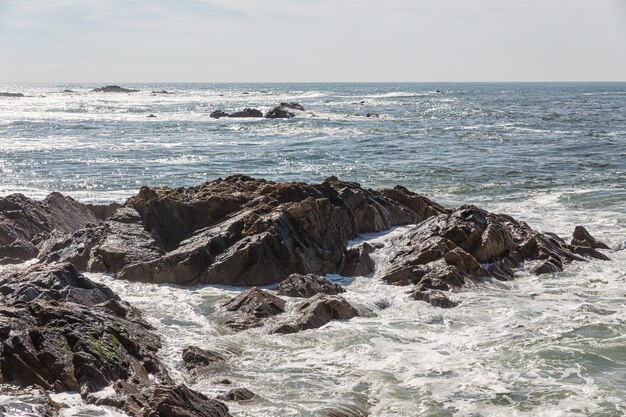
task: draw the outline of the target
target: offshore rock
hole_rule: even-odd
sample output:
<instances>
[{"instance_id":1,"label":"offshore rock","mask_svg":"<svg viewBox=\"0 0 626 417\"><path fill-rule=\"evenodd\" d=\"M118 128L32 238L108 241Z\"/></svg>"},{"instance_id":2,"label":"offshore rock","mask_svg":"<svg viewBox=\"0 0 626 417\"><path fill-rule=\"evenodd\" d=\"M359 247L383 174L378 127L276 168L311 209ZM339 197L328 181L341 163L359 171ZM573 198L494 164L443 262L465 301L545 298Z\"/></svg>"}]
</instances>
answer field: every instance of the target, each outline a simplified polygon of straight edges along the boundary
<instances>
[{"instance_id":1,"label":"offshore rock","mask_svg":"<svg viewBox=\"0 0 626 417\"><path fill-rule=\"evenodd\" d=\"M332 296L325 294L317 294L306 301L298 310L299 315L295 321L281 324L273 329L271 333L294 333L299 331L318 328L328 323L333 320L347 320L359 316L358 311L343 298L338 296Z\"/></svg>"},{"instance_id":2,"label":"offshore rock","mask_svg":"<svg viewBox=\"0 0 626 417\"><path fill-rule=\"evenodd\" d=\"M294 110L305 111L305 108L300 103L294 102L282 102L280 103L280 107L281 107Z\"/></svg>"},{"instance_id":3,"label":"offshore rock","mask_svg":"<svg viewBox=\"0 0 626 417\"><path fill-rule=\"evenodd\" d=\"M0 92L0 97L7 97L18 98L25 97L24 94L20 93L2 92Z\"/></svg>"},{"instance_id":4,"label":"offshore rock","mask_svg":"<svg viewBox=\"0 0 626 417\"><path fill-rule=\"evenodd\" d=\"M267 118L271 119L284 118L291 118L295 117L295 114L287 109L286 107L281 106L277 106L267 112L264 117Z\"/></svg>"},{"instance_id":5,"label":"offshore rock","mask_svg":"<svg viewBox=\"0 0 626 417\"><path fill-rule=\"evenodd\" d=\"M573 238L571 242L571 245L591 248L596 249L610 249L608 245L597 240L582 226L576 226L573 234Z\"/></svg>"},{"instance_id":6,"label":"offshore rock","mask_svg":"<svg viewBox=\"0 0 626 417\"><path fill-rule=\"evenodd\" d=\"M37 257L39 249L53 233L58 234L72 233L80 229L97 224L99 221L90 209L86 206L69 197L64 196L59 193L52 193L41 201L35 201L20 194L15 194L0 198L0 264L17 263Z\"/></svg>"},{"instance_id":7,"label":"offshore rock","mask_svg":"<svg viewBox=\"0 0 626 417\"><path fill-rule=\"evenodd\" d=\"M147 406L143 409L139 415L141 417L231 417L228 407L223 403L219 401L210 399L198 392L190 389L184 385L161 385L156 388Z\"/></svg>"},{"instance_id":8,"label":"offshore rock","mask_svg":"<svg viewBox=\"0 0 626 417\"><path fill-rule=\"evenodd\" d=\"M233 118L261 118L263 117L263 113L259 110L251 108L244 108L243 110L235 112L229 115L228 117Z\"/></svg>"},{"instance_id":9,"label":"offshore rock","mask_svg":"<svg viewBox=\"0 0 626 417\"><path fill-rule=\"evenodd\" d=\"M219 109L214 111L210 114L211 119L212 118L214 118L218 119L224 117L228 117L231 115Z\"/></svg>"},{"instance_id":10,"label":"offshore rock","mask_svg":"<svg viewBox=\"0 0 626 417\"><path fill-rule=\"evenodd\" d=\"M345 291L341 286L333 283L325 278L312 274L303 275L301 274L292 274L285 280L281 282L277 288L277 294L285 296L307 298L311 297L319 293L323 293L331 295L336 295Z\"/></svg>"},{"instance_id":11,"label":"offshore rock","mask_svg":"<svg viewBox=\"0 0 626 417\"><path fill-rule=\"evenodd\" d=\"M140 90L134 89L129 89L125 88L115 85L108 85L110 86L106 86L98 88L92 90L92 92L116 93L128 93L137 92Z\"/></svg>"},{"instance_id":12,"label":"offshore rock","mask_svg":"<svg viewBox=\"0 0 626 417\"><path fill-rule=\"evenodd\" d=\"M338 271L350 240L362 233L383 231L393 226L420 222L429 216L447 211L440 206L403 188L375 191L362 188L357 183L343 182L332 176L321 184L277 183L238 175L210 182L191 188L143 188L112 214L94 239L77 234L75 239L84 241L83 253L88 253L87 270L117 273L118 278L136 281L190 285L201 283L251 286L278 283L294 273L323 275ZM57 255L71 245L70 240L45 255L51 259L65 259Z\"/></svg>"}]
</instances>

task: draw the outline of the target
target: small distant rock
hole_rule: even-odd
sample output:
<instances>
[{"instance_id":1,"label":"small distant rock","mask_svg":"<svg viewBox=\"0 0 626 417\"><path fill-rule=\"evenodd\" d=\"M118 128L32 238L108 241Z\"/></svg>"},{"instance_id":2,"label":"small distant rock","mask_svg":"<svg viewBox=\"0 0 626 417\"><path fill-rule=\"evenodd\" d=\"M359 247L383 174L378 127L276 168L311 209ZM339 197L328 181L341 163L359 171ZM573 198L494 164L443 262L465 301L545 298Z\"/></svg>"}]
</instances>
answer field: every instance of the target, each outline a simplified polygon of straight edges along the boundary
<instances>
[{"instance_id":1,"label":"small distant rock","mask_svg":"<svg viewBox=\"0 0 626 417\"><path fill-rule=\"evenodd\" d=\"M92 92L114 93L128 93L137 92L140 90L134 89L129 89L125 88L115 85L109 85L111 86L107 86L98 88L92 90Z\"/></svg>"},{"instance_id":2,"label":"small distant rock","mask_svg":"<svg viewBox=\"0 0 626 417\"><path fill-rule=\"evenodd\" d=\"M291 118L295 117L295 113L291 112L286 108L282 106L277 106L272 109L266 113L264 117L267 118L271 119L284 118Z\"/></svg>"},{"instance_id":3,"label":"small distant rock","mask_svg":"<svg viewBox=\"0 0 626 417\"><path fill-rule=\"evenodd\" d=\"M172 93L165 90L160 90L162 91L152 91L152 94L172 94Z\"/></svg>"},{"instance_id":4,"label":"small distant rock","mask_svg":"<svg viewBox=\"0 0 626 417\"><path fill-rule=\"evenodd\" d=\"M212 118L218 119L224 117L228 117L231 115L219 109L214 111L210 114L211 119Z\"/></svg>"},{"instance_id":5,"label":"small distant rock","mask_svg":"<svg viewBox=\"0 0 626 417\"><path fill-rule=\"evenodd\" d=\"M20 97L24 97L24 94L20 93L1 92L0 92L0 97L13 97L17 98Z\"/></svg>"},{"instance_id":6,"label":"small distant rock","mask_svg":"<svg viewBox=\"0 0 626 417\"><path fill-rule=\"evenodd\" d=\"M300 104L296 102L281 102L280 105L282 107L294 110L305 111L305 108Z\"/></svg>"},{"instance_id":7,"label":"small distant rock","mask_svg":"<svg viewBox=\"0 0 626 417\"><path fill-rule=\"evenodd\" d=\"M285 280L280 283L277 289L277 293L284 296L308 298L319 293L323 293L331 295L336 295L345 291L342 287L320 276L312 274L303 275L301 274L292 274Z\"/></svg>"},{"instance_id":8,"label":"small distant rock","mask_svg":"<svg viewBox=\"0 0 626 417\"><path fill-rule=\"evenodd\" d=\"M250 94L248 93L250 92L244 92L241 94L246 95Z\"/></svg>"},{"instance_id":9,"label":"small distant rock","mask_svg":"<svg viewBox=\"0 0 626 417\"><path fill-rule=\"evenodd\" d=\"M157 116L153 114L151 114L146 117L150 118L156 118Z\"/></svg>"},{"instance_id":10,"label":"small distant rock","mask_svg":"<svg viewBox=\"0 0 626 417\"><path fill-rule=\"evenodd\" d=\"M65 89L61 92L64 93L74 93L74 91L70 89Z\"/></svg>"},{"instance_id":11,"label":"small distant rock","mask_svg":"<svg viewBox=\"0 0 626 417\"><path fill-rule=\"evenodd\" d=\"M380 117L379 114L375 113L371 113L369 111L366 115L366 117L371 118L378 118Z\"/></svg>"},{"instance_id":12,"label":"small distant rock","mask_svg":"<svg viewBox=\"0 0 626 417\"><path fill-rule=\"evenodd\" d=\"M245 388L237 388L229 391L228 393L220 395L217 398L218 400L232 402L240 402L249 401L257 397L255 393Z\"/></svg>"},{"instance_id":13,"label":"small distant rock","mask_svg":"<svg viewBox=\"0 0 626 417\"><path fill-rule=\"evenodd\" d=\"M245 108L244 110L233 113L228 116L228 117L233 118L261 118L263 117L263 113L257 109L249 108Z\"/></svg>"},{"instance_id":14,"label":"small distant rock","mask_svg":"<svg viewBox=\"0 0 626 417\"><path fill-rule=\"evenodd\" d=\"M436 92L437 93L444 93L444 91L442 90L437 89Z\"/></svg>"}]
</instances>

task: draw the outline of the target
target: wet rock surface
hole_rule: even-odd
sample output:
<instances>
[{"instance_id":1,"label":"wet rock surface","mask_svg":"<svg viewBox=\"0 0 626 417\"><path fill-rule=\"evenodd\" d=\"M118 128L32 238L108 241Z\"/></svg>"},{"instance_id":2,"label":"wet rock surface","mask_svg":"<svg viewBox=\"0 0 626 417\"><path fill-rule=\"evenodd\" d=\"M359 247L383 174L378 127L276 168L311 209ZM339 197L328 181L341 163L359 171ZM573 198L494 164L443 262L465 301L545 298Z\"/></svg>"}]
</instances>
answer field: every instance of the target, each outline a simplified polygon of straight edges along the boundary
<instances>
[{"instance_id":1,"label":"wet rock surface","mask_svg":"<svg viewBox=\"0 0 626 417\"><path fill-rule=\"evenodd\" d=\"M228 407L223 403L219 401L211 399L200 393L192 390L183 385L163 385L157 387L151 397L147 406L139 414L140 417L231 417Z\"/></svg>"},{"instance_id":2,"label":"wet rock surface","mask_svg":"<svg viewBox=\"0 0 626 417\"><path fill-rule=\"evenodd\" d=\"M332 296L325 294L317 294L304 302L298 310L298 317L293 321L280 324L272 330L272 333L293 333L305 330L318 328L328 323L333 320L348 320L359 315L357 310L344 299L339 296Z\"/></svg>"},{"instance_id":3,"label":"wet rock surface","mask_svg":"<svg viewBox=\"0 0 626 417\"><path fill-rule=\"evenodd\" d=\"M183 350L182 356L185 366L188 370L217 366L223 366L226 362L226 358L220 353L199 348L195 346L189 346Z\"/></svg>"},{"instance_id":4,"label":"wet rock surface","mask_svg":"<svg viewBox=\"0 0 626 417\"><path fill-rule=\"evenodd\" d=\"M339 285L333 283L325 278L312 274L303 275L301 274L292 274L285 280L280 283L277 288L277 294L283 296L307 298L315 295L319 293L323 293L331 295L337 295L346 291Z\"/></svg>"},{"instance_id":5,"label":"wet rock surface","mask_svg":"<svg viewBox=\"0 0 626 417\"><path fill-rule=\"evenodd\" d=\"M218 396L217 399L222 401L233 402L243 402L253 400L258 396L255 393L245 388L237 388L233 389L226 393Z\"/></svg>"},{"instance_id":6,"label":"wet rock surface","mask_svg":"<svg viewBox=\"0 0 626 417\"><path fill-rule=\"evenodd\" d=\"M287 108L282 106L277 106L267 112L264 117L267 118L271 119L286 118L292 118L296 115Z\"/></svg>"},{"instance_id":7,"label":"wet rock surface","mask_svg":"<svg viewBox=\"0 0 626 417\"><path fill-rule=\"evenodd\" d=\"M259 118L263 117L263 113L260 110L252 108L244 108L244 109L230 114L228 117L235 118Z\"/></svg>"},{"instance_id":8,"label":"wet rock surface","mask_svg":"<svg viewBox=\"0 0 626 417\"><path fill-rule=\"evenodd\" d=\"M420 222L428 216L445 211L441 206L405 189L378 191L365 189L354 183L344 182L332 177L320 184L278 183L241 176L233 176L186 189L142 188L137 196L131 198L106 221L100 238L85 243L84 251L89 254L88 270L117 273L119 278L137 281L191 285L202 283L248 286L279 283L293 273L325 274L338 271L349 241L362 233L383 231L393 226ZM56 247L58 252L64 252L70 243Z\"/></svg>"},{"instance_id":9,"label":"wet rock surface","mask_svg":"<svg viewBox=\"0 0 626 417\"><path fill-rule=\"evenodd\" d=\"M597 240L582 226L576 226L573 234L573 238L570 245L577 246L586 247L596 249L603 249L610 250L609 246Z\"/></svg>"}]
</instances>

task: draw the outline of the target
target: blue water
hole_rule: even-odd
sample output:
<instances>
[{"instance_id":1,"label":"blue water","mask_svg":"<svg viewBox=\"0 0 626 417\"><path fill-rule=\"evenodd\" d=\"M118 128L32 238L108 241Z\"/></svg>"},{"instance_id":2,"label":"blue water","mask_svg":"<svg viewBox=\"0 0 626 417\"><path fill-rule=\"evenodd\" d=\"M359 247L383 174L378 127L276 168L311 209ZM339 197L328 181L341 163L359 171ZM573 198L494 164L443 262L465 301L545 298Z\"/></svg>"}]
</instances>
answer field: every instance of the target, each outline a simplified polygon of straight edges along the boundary
<instances>
[{"instance_id":1,"label":"blue water","mask_svg":"<svg viewBox=\"0 0 626 417\"><path fill-rule=\"evenodd\" d=\"M274 180L320 181L331 174L372 187L403 185L449 206L470 202L519 217L534 227L555 232L566 238L579 223L612 247L610 262L573 263L562 273L539 278L523 273L510 283L487 283L451 296L462 302L456 309L442 310L408 299L404 288L385 285L378 278L355 278L344 297L371 315L296 335L269 335L260 330L234 333L223 327L223 313L214 307L234 293L226 289L209 287L189 289L119 281L97 274L91 274L141 309L165 340L161 354L175 379L214 397L224 389L208 379L189 380L181 367L180 352L190 343L231 353L230 368L223 376L262 395L263 401L231 407L235 416L320 416L325 408L347 404L369 410L372 416L399 417L435 416L616 417L626 414L624 387L626 375L626 249L626 204L626 83L558 84L134 84L141 92L129 94L91 93L97 85L0 85L0 91L23 92L27 98L0 98L0 196L16 191L38 198L55 189L85 201L122 201L143 185L189 186L237 172ZM229 111L251 106L265 111L283 101L297 101L307 109L290 120L242 119L210 119L210 112L219 108ZM84 405L78 398L54 397L67 407L62 415L121 415L113 410ZM383 296L392 306L379 313L371 304ZM173 94L151 94L164 89Z\"/></svg>"}]
</instances>

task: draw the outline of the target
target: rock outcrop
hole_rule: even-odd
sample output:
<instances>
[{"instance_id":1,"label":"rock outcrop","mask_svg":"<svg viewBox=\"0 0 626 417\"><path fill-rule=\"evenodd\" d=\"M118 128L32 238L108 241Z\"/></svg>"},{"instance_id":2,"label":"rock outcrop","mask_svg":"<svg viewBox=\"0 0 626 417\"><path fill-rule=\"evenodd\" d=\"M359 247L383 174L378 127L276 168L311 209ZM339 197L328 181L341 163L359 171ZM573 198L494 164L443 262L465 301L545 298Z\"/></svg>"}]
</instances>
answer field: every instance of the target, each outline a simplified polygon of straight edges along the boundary
<instances>
[{"instance_id":1,"label":"rock outcrop","mask_svg":"<svg viewBox=\"0 0 626 417\"><path fill-rule=\"evenodd\" d=\"M233 402L243 402L253 400L258 396L253 392L245 388L237 388L233 389L226 393L218 396L217 399L222 401Z\"/></svg>"},{"instance_id":2,"label":"rock outcrop","mask_svg":"<svg viewBox=\"0 0 626 417\"><path fill-rule=\"evenodd\" d=\"M271 119L284 118L292 118L296 115L287 108L282 106L276 106L267 112L264 117L267 118Z\"/></svg>"},{"instance_id":3,"label":"rock outcrop","mask_svg":"<svg viewBox=\"0 0 626 417\"><path fill-rule=\"evenodd\" d=\"M321 275L338 271L349 241L362 233L383 231L393 226L420 222L428 216L444 212L444 208L419 195L400 188L378 192L362 188L356 183L344 182L332 177L320 184L278 183L241 176L231 176L188 189L142 188L137 196L131 198L109 218L101 229L94 229L89 237L80 231L76 237L56 246L54 251L45 254L52 259L71 259L63 256L72 246L72 241L81 241L82 253L89 253L88 270L116 273L119 278L137 281L194 285L199 283L249 286L279 283L293 273Z\"/></svg>"},{"instance_id":4,"label":"rock outcrop","mask_svg":"<svg viewBox=\"0 0 626 417\"><path fill-rule=\"evenodd\" d=\"M169 377L156 355L160 345L159 339L143 319L140 312L121 300L107 287L93 282L80 274L71 264L54 264L48 266L38 265L23 271L2 275L0 282L0 359L1 383L8 383L23 387L37 385L51 391L79 391L84 397L117 381L138 391L148 389L153 383L151 379L168 383ZM123 403L130 398L132 393L125 389L127 396Z\"/></svg>"},{"instance_id":5,"label":"rock outcrop","mask_svg":"<svg viewBox=\"0 0 626 417\"><path fill-rule=\"evenodd\" d=\"M345 292L345 290L339 285L335 284L324 278L313 274L301 275L303 274L292 274L285 280L280 283L277 288L277 294L283 296L308 298L320 293L335 295Z\"/></svg>"},{"instance_id":6,"label":"rock outcrop","mask_svg":"<svg viewBox=\"0 0 626 417\"><path fill-rule=\"evenodd\" d=\"M293 110L305 111L305 110L304 106L299 103L295 102L281 102L280 105L280 107Z\"/></svg>"},{"instance_id":7,"label":"rock outcrop","mask_svg":"<svg viewBox=\"0 0 626 417\"><path fill-rule=\"evenodd\" d=\"M263 325L263 319L283 313L285 310L285 301L278 297L258 288L255 287L241 293L222 305L228 311L238 313L233 317L225 322L226 325L236 330L244 330L255 327L259 327Z\"/></svg>"},{"instance_id":8,"label":"rock outcrop","mask_svg":"<svg viewBox=\"0 0 626 417\"><path fill-rule=\"evenodd\" d=\"M100 87L92 90L92 92L111 93L128 93L137 92L140 90L134 89L129 89L125 88L115 85L110 85L108 86Z\"/></svg>"},{"instance_id":9,"label":"rock outcrop","mask_svg":"<svg viewBox=\"0 0 626 417\"><path fill-rule=\"evenodd\" d=\"M610 250L609 246L597 240L582 226L576 226L573 234L573 238L570 245L577 246L586 247L596 249L603 249Z\"/></svg>"}]
</instances>

